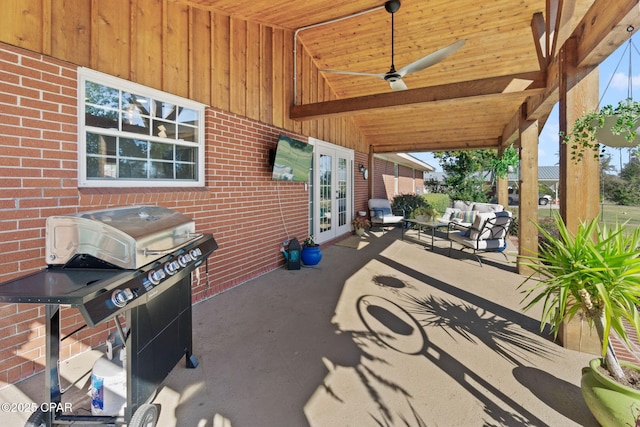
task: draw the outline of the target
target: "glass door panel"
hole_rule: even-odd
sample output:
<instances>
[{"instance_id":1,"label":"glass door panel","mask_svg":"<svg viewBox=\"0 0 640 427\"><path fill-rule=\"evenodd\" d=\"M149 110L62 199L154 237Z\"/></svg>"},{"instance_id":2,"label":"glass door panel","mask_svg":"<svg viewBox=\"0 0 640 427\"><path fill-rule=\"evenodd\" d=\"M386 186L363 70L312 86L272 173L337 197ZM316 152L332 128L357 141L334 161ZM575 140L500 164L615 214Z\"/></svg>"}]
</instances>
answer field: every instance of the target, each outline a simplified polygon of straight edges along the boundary
<instances>
[{"instance_id":1,"label":"glass door panel","mask_svg":"<svg viewBox=\"0 0 640 427\"><path fill-rule=\"evenodd\" d=\"M319 183L313 193L315 209L313 213L314 219L314 232L317 242L321 243L332 239L350 231L350 225L352 213L352 151L325 143L317 143L315 147L315 159L318 166L314 172L314 182Z\"/></svg>"}]
</instances>

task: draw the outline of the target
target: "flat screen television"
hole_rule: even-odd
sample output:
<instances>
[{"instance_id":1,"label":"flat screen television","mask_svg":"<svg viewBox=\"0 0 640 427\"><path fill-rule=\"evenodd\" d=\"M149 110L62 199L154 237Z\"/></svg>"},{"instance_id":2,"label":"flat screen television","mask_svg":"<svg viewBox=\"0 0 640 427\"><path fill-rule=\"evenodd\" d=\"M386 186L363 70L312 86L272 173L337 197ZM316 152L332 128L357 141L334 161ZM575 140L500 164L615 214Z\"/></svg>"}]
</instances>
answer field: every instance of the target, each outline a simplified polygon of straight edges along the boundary
<instances>
[{"instance_id":1,"label":"flat screen television","mask_svg":"<svg viewBox=\"0 0 640 427\"><path fill-rule=\"evenodd\" d=\"M280 135L275 153L272 163L273 168L272 173L272 180L299 182L307 182L309 178L309 172L312 165L313 153L313 145L288 137L284 135Z\"/></svg>"}]
</instances>

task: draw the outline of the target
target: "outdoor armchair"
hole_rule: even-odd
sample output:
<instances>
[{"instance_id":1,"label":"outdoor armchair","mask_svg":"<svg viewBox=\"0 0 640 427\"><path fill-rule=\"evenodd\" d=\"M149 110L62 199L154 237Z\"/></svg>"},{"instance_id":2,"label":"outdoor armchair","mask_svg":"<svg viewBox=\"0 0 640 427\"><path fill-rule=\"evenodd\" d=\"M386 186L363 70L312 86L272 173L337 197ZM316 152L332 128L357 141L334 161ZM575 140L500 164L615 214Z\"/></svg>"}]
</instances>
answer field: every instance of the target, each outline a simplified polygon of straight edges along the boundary
<instances>
[{"instance_id":1,"label":"outdoor armchair","mask_svg":"<svg viewBox=\"0 0 640 427\"><path fill-rule=\"evenodd\" d=\"M477 214L471 226L460 230L460 224L450 225L447 236L450 242L449 255L450 257L454 241L462 246L461 251L470 248L482 267L482 262L477 252L500 252L508 259L504 251L507 245L507 238L512 219L512 215L510 211L503 211L501 212L482 212Z\"/></svg>"},{"instance_id":2,"label":"outdoor armchair","mask_svg":"<svg viewBox=\"0 0 640 427\"><path fill-rule=\"evenodd\" d=\"M368 202L372 226L376 225L383 229L384 232L384 226L401 224L404 219L404 211L398 211L394 212L391 207L390 201L386 199L370 199Z\"/></svg>"}]
</instances>

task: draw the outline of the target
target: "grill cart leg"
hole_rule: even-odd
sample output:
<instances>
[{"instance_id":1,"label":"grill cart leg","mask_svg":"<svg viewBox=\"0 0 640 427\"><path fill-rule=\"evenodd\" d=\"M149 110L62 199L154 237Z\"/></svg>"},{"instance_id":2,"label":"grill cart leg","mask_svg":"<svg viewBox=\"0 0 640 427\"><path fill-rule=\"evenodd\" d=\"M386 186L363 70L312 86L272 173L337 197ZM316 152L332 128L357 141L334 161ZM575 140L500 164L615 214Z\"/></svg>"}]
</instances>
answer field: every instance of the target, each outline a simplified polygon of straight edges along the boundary
<instances>
[{"instance_id":1,"label":"grill cart leg","mask_svg":"<svg viewBox=\"0 0 640 427\"><path fill-rule=\"evenodd\" d=\"M54 403L56 407L60 407L61 399L61 393L59 371L60 330L60 312L59 305L55 304L46 304L46 366L45 387L49 394L49 404L50 409ZM52 425L56 415L55 411L46 411L43 416L47 427Z\"/></svg>"}]
</instances>

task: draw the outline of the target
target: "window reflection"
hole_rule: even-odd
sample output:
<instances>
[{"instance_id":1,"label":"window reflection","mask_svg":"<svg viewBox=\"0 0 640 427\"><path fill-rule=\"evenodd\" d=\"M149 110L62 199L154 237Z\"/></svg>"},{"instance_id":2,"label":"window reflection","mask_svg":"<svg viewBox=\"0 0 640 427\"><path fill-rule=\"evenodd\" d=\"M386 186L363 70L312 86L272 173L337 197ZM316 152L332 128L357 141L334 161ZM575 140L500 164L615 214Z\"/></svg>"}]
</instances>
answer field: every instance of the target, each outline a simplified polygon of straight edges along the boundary
<instances>
[{"instance_id":1,"label":"window reflection","mask_svg":"<svg viewBox=\"0 0 640 427\"><path fill-rule=\"evenodd\" d=\"M197 180L199 118L200 111L130 91L122 90L87 80L84 86L85 95L84 124L86 129L85 150L86 173L88 179L120 179Z\"/></svg>"}]
</instances>

